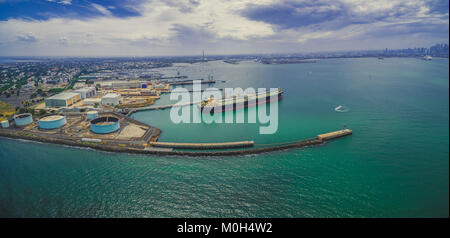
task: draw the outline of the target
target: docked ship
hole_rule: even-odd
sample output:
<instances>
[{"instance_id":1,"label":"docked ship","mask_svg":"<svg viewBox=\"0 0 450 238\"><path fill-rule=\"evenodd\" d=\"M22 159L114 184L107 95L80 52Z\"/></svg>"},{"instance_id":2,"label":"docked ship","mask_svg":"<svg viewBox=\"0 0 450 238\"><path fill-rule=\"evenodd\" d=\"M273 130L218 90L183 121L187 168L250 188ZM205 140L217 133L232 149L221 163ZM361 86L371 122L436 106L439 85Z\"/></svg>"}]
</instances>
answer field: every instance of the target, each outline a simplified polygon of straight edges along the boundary
<instances>
[{"instance_id":1,"label":"docked ship","mask_svg":"<svg viewBox=\"0 0 450 238\"><path fill-rule=\"evenodd\" d=\"M208 113L221 112L229 110L234 110L262 104L267 102L276 101L280 100L284 91L280 89L252 94L247 94L243 96L235 95L231 97L222 99L216 99L212 97L205 99L201 102L200 107L202 113Z\"/></svg>"}]
</instances>

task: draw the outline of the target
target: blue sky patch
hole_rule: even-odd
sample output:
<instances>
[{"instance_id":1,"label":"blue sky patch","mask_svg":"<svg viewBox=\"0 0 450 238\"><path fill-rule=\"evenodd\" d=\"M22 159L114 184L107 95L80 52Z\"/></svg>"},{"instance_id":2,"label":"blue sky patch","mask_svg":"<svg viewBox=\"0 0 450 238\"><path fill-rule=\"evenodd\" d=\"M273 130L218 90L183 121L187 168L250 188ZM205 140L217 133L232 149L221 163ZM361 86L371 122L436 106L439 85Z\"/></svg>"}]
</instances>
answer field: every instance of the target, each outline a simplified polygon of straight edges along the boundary
<instances>
[{"instance_id":1,"label":"blue sky patch","mask_svg":"<svg viewBox=\"0 0 450 238\"><path fill-rule=\"evenodd\" d=\"M109 15L120 18L139 16L139 12L130 7L127 2L118 0L103 1L93 0L88 1L84 0L8 0L0 2L0 21L11 19L45 20L57 17L63 18L82 19L98 17Z\"/></svg>"}]
</instances>

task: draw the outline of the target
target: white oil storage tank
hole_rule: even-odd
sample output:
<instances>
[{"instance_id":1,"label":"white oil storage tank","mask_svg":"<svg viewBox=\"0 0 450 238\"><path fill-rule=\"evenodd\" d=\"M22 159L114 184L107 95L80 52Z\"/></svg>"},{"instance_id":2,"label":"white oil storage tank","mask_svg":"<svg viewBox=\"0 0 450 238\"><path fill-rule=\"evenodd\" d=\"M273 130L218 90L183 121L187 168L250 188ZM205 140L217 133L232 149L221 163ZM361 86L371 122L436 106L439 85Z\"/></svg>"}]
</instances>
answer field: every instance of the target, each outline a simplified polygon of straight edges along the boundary
<instances>
[{"instance_id":1,"label":"white oil storage tank","mask_svg":"<svg viewBox=\"0 0 450 238\"><path fill-rule=\"evenodd\" d=\"M67 121L66 122L66 117L62 115L54 114L56 115L48 115L40 118L39 121L39 127L42 129L54 129L59 128L65 125Z\"/></svg>"},{"instance_id":2,"label":"white oil storage tank","mask_svg":"<svg viewBox=\"0 0 450 238\"><path fill-rule=\"evenodd\" d=\"M14 119L15 124L20 127L25 126L32 123L33 121L32 115L29 113L24 113L15 116Z\"/></svg>"},{"instance_id":3,"label":"white oil storage tank","mask_svg":"<svg viewBox=\"0 0 450 238\"><path fill-rule=\"evenodd\" d=\"M1 127L4 128L8 128L9 126L9 121L8 120L5 120L1 121Z\"/></svg>"},{"instance_id":4,"label":"white oil storage tank","mask_svg":"<svg viewBox=\"0 0 450 238\"><path fill-rule=\"evenodd\" d=\"M87 117L88 120L92 120L93 119L98 118L98 112L96 111L90 111L86 113Z\"/></svg>"}]
</instances>

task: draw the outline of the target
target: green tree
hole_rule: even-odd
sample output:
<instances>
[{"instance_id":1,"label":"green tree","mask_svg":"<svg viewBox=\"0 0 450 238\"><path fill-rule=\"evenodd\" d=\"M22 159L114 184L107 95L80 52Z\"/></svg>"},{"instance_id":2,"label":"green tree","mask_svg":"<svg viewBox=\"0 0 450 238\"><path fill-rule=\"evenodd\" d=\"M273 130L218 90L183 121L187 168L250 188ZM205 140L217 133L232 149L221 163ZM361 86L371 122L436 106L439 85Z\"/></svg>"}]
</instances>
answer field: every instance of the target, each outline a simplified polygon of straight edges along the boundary
<instances>
[{"instance_id":1,"label":"green tree","mask_svg":"<svg viewBox=\"0 0 450 238\"><path fill-rule=\"evenodd\" d=\"M41 109L40 111L39 109L39 116L45 115L47 112L45 109Z\"/></svg>"}]
</instances>

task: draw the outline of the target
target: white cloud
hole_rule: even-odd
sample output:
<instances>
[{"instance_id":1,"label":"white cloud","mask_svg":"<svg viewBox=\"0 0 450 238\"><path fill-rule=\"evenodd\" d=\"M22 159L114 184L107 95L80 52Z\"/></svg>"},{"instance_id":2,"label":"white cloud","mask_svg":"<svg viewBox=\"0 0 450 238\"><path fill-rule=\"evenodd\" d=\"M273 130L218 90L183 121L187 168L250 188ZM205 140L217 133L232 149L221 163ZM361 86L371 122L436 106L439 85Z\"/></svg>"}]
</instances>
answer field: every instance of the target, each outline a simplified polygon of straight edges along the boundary
<instances>
[{"instance_id":1,"label":"white cloud","mask_svg":"<svg viewBox=\"0 0 450 238\"><path fill-rule=\"evenodd\" d=\"M304 43L309 40L316 39L325 38L331 36L333 32L329 31L325 31L327 32L314 32L308 33L301 35L299 39L298 38L298 42L303 43Z\"/></svg>"},{"instance_id":2,"label":"white cloud","mask_svg":"<svg viewBox=\"0 0 450 238\"><path fill-rule=\"evenodd\" d=\"M91 6L96 9L96 10L104 15L105 15L109 16L113 14L106 8L99 4L93 3L92 2Z\"/></svg>"},{"instance_id":3,"label":"white cloud","mask_svg":"<svg viewBox=\"0 0 450 238\"><path fill-rule=\"evenodd\" d=\"M143 4L139 9L142 16L126 18L116 18L112 16L110 11L103 6L92 3L93 7L105 16L82 20L74 19L54 18L44 21L27 21L19 19L11 19L0 23L0 42L13 42L11 35L15 35L19 32L27 32L39 30L41 36L40 50L58 54L73 53L65 51L54 52L53 45L63 36L70 37L73 52L79 52L94 53L87 49L83 46L86 42L99 47L93 52L99 54L103 52L117 52L121 54L128 48L130 52L149 54L155 53L155 49L135 49L135 42L150 39L167 43L166 49L174 45L180 46L184 42L174 42L173 38L178 32L174 31L173 25L182 25L200 28L220 39L227 39L244 40L261 37L266 37L274 34L271 25L261 22L252 21L238 15L236 11L245 6L246 2L237 1L228 3L218 0L201 1L198 6L187 12L180 12L176 5L172 6L161 1ZM86 32L91 32L90 40L86 39ZM176 54L175 48L171 54Z\"/></svg>"},{"instance_id":4,"label":"white cloud","mask_svg":"<svg viewBox=\"0 0 450 238\"><path fill-rule=\"evenodd\" d=\"M17 35L17 40L24 42L34 42L38 41L38 39L34 33L32 32L29 32L25 33Z\"/></svg>"},{"instance_id":5,"label":"white cloud","mask_svg":"<svg viewBox=\"0 0 450 238\"><path fill-rule=\"evenodd\" d=\"M61 4L66 5L71 5L72 4L72 0L62 0L58 2Z\"/></svg>"},{"instance_id":6,"label":"white cloud","mask_svg":"<svg viewBox=\"0 0 450 238\"><path fill-rule=\"evenodd\" d=\"M67 45L69 40L68 39L67 37L61 37L58 39L58 43L61 45Z\"/></svg>"},{"instance_id":7,"label":"white cloud","mask_svg":"<svg viewBox=\"0 0 450 238\"><path fill-rule=\"evenodd\" d=\"M51 2L58 3L64 5L70 5L72 4L72 0L59 0L61 1L53 0L46 0L47 2Z\"/></svg>"},{"instance_id":8,"label":"white cloud","mask_svg":"<svg viewBox=\"0 0 450 238\"><path fill-rule=\"evenodd\" d=\"M95 18L83 19L51 18L47 20L33 20L11 19L0 22L0 54L9 55L26 55L31 51L22 48L33 41L34 53L38 55L164 55L190 54L200 52L201 48L207 47L214 48L215 53L251 53L285 51L300 51L304 49L324 49L324 46L316 46L316 41L333 40L329 46L335 46L340 42L343 47L357 47L348 40L362 36L372 29L378 29L384 26L401 22L409 22L413 23L418 21L434 23L439 21L448 24L448 20L429 18L429 9L421 8L417 15L419 19L407 19L387 18L382 22L363 24L355 24L335 29L332 21L293 29L280 29L268 23L261 21L255 21L241 16L240 11L246 8L248 4L269 5L279 1L273 0L268 0L256 2L251 0L233 0L229 1L213 0L202 0L197 4L191 5L191 1L187 0L172 2L168 2L156 0L131 7L140 13L140 16L124 18L115 18L111 12L112 8L93 3L89 6L103 15ZM406 4L421 4L420 1L393 1L381 0L378 5L368 1L348 0L341 0L348 5L353 14L377 14L394 9L401 3ZM338 10L334 5L321 7L320 11ZM185 31L189 31L191 39L187 41L180 36ZM39 32L39 37L35 35L31 32Z\"/></svg>"}]
</instances>

